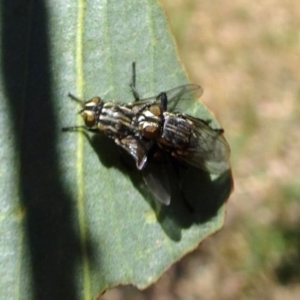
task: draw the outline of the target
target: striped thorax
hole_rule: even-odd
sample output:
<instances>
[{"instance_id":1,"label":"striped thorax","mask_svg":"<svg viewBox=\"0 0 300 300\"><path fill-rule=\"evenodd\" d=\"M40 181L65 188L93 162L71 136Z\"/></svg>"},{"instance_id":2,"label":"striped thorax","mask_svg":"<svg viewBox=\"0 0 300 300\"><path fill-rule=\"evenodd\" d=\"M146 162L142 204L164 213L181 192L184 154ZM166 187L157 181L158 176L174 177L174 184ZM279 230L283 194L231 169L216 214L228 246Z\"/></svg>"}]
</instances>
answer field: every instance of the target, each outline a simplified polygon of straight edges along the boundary
<instances>
[{"instance_id":1,"label":"striped thorax","mask_svg":"<svg viewBox=\"0 0 300 300\"><path fill-rule=\"evenodd\" d=\"M99 97L95 97L85 103L80 112L87 127L93 129L97 129L102 132L111 137L123 137L133 133L134 129L132 125L132 119L134 115L133 111L124 105L117 104L109 102L107 103L103 102Z\"/></svg>"}]
</instances>

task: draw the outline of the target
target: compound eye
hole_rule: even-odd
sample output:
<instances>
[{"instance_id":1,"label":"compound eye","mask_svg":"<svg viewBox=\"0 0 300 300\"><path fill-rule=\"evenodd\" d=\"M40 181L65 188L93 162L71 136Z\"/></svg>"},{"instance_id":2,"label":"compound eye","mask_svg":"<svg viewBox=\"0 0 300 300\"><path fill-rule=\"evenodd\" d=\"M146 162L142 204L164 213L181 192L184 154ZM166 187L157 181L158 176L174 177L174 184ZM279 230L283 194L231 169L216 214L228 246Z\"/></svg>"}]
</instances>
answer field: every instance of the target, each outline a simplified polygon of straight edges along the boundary
<instances>
[{"instance_id":1,"label":"compound eye","mask_svg":"<svg viewBox=\"0 0 300 300\"><path fill-rule=\"evenodd\" d=\"M84 103L83 110L91 110L95 108L93 107L97 107L97 106L101 101L102 100L98 97L95 97L89 100Z\"/></svg>"},{"instance_id":2,"label":"compound eye","mask_svg":"<svg viewBox=\"0 0 300 300\"><path fill-rule=\"evenodd\" d=\"M94 112L85 110L81 114L84 120L86 126L90 128L94 126L95 124L95 116Z\"/></svg>"},{"instance_id":3,"label":"compound eye","mask_svg":"<svg viewBox=\"0 0 300 300\"><path fill-rule=\"evenodd\" d=\"M158 116L162 115L162 111L160 106L158 105L151 105L149 108L149 110L153 115L158 117Z\"/></svg>"},{"instance_id":4,"label":"compound eye","mask_svg":"<svg viewBox=\"0 0 300 300\"><path fill-rule=\"evenodd\" d=\"M92 102L97 105L98 104L102 101L101 100L99 97L94 97L91 99L91 103Z\"/></svg>"},{"instance_id":5,"label":"compound eye","mask_svg":"<svg viewBox=\"0 0 300 300\"><path fill-rule=\"evenodd\" d=\"M150 125L145 127L144 126L143 132L143 136L147 139L151 139L149 140L156 139L159 137L159 132L160 134L159 128L155 126Z\"/></svg>"}]
</instances>

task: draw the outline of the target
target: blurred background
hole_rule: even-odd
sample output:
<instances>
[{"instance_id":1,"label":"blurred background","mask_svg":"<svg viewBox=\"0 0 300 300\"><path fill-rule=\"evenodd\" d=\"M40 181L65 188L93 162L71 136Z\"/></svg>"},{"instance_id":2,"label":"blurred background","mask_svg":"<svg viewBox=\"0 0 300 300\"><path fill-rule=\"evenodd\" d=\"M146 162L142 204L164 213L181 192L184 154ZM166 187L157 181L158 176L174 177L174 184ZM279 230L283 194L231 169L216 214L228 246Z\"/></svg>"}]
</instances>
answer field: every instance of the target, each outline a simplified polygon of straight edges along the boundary
<instances>
[{"instance_id":1,"label":"blurred background","mask_svg":"<svg viewBox=\"0 0 300 300\"><path fill-rule=\"evenodd\" d=\"M132 299L136 300L155 299L213 300L250 299L300 299L300 116L300 2L293 0L262 0L258 1L236 0L229 1L213 0L160 0L170 22L170 26L178 47L178 54L189 75L191 82L200 84L204 89L204 94L201 99L215 114L223 128L232 151L232 166L235 182L235 189L227 204L227 215L224 227L220 232L209 238L196 249L167 271L156 284L141 292L132 287L122 287L109 291L103 296L104 300Z\"/></svg>"}]
</instances>

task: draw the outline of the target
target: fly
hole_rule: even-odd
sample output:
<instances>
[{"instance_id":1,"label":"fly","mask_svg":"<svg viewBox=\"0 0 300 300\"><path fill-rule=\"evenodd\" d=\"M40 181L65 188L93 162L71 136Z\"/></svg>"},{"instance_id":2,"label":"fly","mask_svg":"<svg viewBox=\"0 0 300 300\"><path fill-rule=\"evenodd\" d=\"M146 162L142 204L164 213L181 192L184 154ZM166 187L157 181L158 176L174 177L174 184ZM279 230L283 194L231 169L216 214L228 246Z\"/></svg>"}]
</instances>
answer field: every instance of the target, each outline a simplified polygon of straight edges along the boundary
<instances>
[{"instance_id":1,"label":"fly","mask_svg":"<svg viewBox=\"0 0 300 300\"><path fill-rule=\"evenodd\" d=\"M228 144L223 135L224 129L213 129L207 121L179 112L174 112L180 102L192 98L194 93L202 94L203 90L200 86L193 84L187 84L159 94L155 97L139 100L137 91L133 94L137 97L137 101L127 104L134 110L137 104L143 108L135 114L132 126L136 128L139 138L155 141L159 148L168 152L175 158L192 166L213 174L220 174L230 169L229 156L230 158L230 149Z\"/></svg>"},{"instance_id":2,"label":"fly","mask_svg":"<svg viewBox=\"0 0 300 300\"><path fill-rule=\"evenodd\" d=\"M136 137L136 129L133 120L136 114L132 108L126 104L121 104L110 102L105 102L98 96L86 101L82 101L70 93L69 97L82 105L82 109L79 112L83 119L85 126L80 126L64 127L62 131L71 131L79 129L82 129L96 133L102 132L103 133L110 138L114 140L115 143L131 155L135 160L137 168L140 170L145 166L147 159L147 153L153 142L149 140L142 140Z\"/></svg>"},{"instance_id":3,"label":"fly","mask_svg":"<svg viewBox=\"0 0 300 300\"><path fill-rule=\"evenodd\" d=\"M184 164L209 173L219 175L231 169L229 160L230 152L229 146L223 135L223 129L215 129L210 126L209 122L178 111L184 101L193 99L196 92L199 96L204 92L200 86L193 84L182 85L166 92L161 92L157 96L143 99L140 98L135 86L135 62L133 68L131 88L135 101L128 103L105 102L99 97L95 97L87 101L82 101L69 93L70 98L82 104L82 108L79 112L83 118L85 126L64 127L64 131L75 130L79 128L94 132L102 132L128 153L135 161L137 169L141 171L146 184L155 198L160 202L166 205L170 204L172 189L169 179L170 170L174 164L174 160Z\"/></svg>"}]
</instances>

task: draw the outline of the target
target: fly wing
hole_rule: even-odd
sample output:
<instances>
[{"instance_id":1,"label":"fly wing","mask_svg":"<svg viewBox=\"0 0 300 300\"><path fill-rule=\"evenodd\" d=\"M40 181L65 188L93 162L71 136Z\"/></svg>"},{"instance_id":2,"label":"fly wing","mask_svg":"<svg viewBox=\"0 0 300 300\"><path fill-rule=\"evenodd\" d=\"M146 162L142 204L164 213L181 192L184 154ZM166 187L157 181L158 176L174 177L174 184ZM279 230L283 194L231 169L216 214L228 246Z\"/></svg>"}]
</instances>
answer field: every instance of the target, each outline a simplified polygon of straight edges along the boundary
<instances>
[{"instance_id":1,"label":"fly wing","mask_svg":"<svg viewBox=\"0 0 300 300\"><path fill-rule=\"evenodd\" d=\"M120 139L115 140L115 142L134 158L138 170L142 170L143 179L147 187L156 200L166 205L169 205L171 200L171 190L168 175L167 165L163 161L162 163L158 162L153 158L150 163L147 163L149 149L152 147L151 141L147 143L132 136L127 136L126 138Z\"/></svg>"},{"instance_id":2,"label":"fly wing","mask_svg":"<svg viewBox=\"0 0 300 300\"><path fill-rule=\"evenodd\" d=\"M203 93L203 89L199 85L193 84L187 84L172 89L166 92L168 103L168 111L174 112L175 111L182 111L186 109L189 105L186 103L190 101L193 102L195 101L195 97L200 97ZM184 107L181 108L181 103Z\"/></svg>"},{"instance_id":3,"label":"fly wing","mask_svg":"<svg viewBox=\"0 0 300 300\"><path fill-rule=\"evenodd\" d=\"M150 146L151 141L150 140L148 144L146 143L142 143L142 141L133 136L127 136L127 137L120 139L115 139L116 144L120 146L128 153L134 158L138 170L142 170L145 166L147 162L147 157L148 149Z\"/></svg>"},{"instance_id":4,"label":"fly wing","mask_svg":"<svg viewBox=\"0 0 300 300\"><path fill-rule=\"evenodd\" d=\"M229 160L230 154L230 148L226 140L223 135L223 130L217 129L212 129L206 122L196 118L186 115L181 116L189 120L193 123L194 127L191 139L191 143L188 155L184 156L176 155L177 158L184 161L188 164L204 170L210 173L215 174L220 174L230 169L230 164Z\"/></svg>"},{"instance_id":5,"label":"fly wing","mask_svg":"<svg viewBox=\"0 0 300 300\"><path fill-rule=\"evenodd\" d=\"M199 85L193 84L187 84L180 86L176 87L166 92L167 100L167 105L168 111L183 110L179 108L183 101L186 108L188 105L185 101L194 101L195 96L200 97L203 93L203 89ZM126 106L134 110L138 109L140 107L155 104L161 105L161 96L160 98L161 93L156 96L151 96L153 97L146 98L126 104Z\"/></svg>"},{"instance_id":6,"label":"fly wing","mask_svg":"<svg viewBox=\"0 0 300 300\"><path fill-rule=\"evenodd\" d=\"M158 201L165 205L169 205L171 201L171 188L169 178L170 174L169 173L168 165L164 162L160 163L153 161L151 161L146 167L143 171L143 178L145 183L147 187L154 197Z\"/></svg>"}]
</instances>

